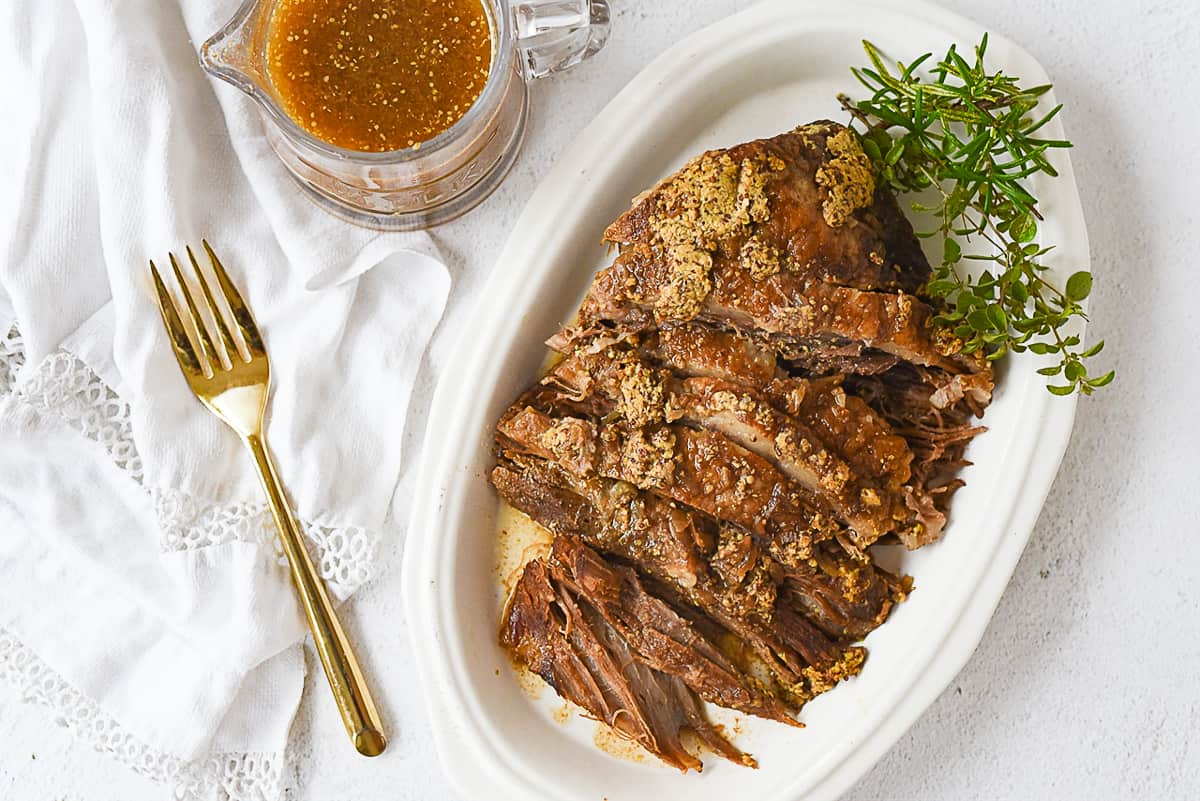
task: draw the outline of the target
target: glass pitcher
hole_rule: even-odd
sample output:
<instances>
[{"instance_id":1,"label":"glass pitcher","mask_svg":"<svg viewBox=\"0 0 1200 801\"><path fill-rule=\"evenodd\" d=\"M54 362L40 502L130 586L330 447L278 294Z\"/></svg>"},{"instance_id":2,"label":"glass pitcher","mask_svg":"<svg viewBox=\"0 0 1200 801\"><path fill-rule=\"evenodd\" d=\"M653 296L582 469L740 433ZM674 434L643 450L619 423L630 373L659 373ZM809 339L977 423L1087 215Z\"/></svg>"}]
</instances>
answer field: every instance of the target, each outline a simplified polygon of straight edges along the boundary
<instances>
[{"instance_id":1,"label":"glass pitcher","mask_svg":"<svg viewBox=\"0 0 1200 801\"><path fill-rule=\"evenodd\" d=\"M492 59L488 81L476 102L456 124L418 147L386 152L352 151L323 142L296 124L282 108L267 69L268 30L277 0L246 0L230 22L201 46L201 63L207 72L238 87L258 103L269 144L301 186L321 206L346 220L371 227L392 230L421 230L456 218L484 200L498 185L516 160L527 124L530 80L572 67L602 49L609 31L608 0L481 0L491 25Z\"/></svg>"}]
</instances>

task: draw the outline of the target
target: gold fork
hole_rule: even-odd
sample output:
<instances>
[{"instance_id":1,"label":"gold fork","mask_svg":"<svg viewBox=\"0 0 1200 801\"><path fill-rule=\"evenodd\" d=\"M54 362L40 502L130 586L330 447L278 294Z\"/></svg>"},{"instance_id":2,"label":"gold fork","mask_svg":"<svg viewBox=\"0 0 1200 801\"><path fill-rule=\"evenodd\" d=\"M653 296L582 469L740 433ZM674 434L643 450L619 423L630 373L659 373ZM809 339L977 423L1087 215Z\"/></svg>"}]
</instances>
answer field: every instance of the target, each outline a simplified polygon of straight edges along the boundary
<instances>
[{"instance_id":1,"label":"gold fork","mask_svg":"<svg viewBox=\"0 0 1200 801\"><path fill-rule=\"evenodd\" d=\"M304 545L303 534L292 513L267 445L263 426L270 385L269 360L253 317L211 247L203 241L217 284L245 346L244 352L236 343L228 321L214 298L215 293L189 246L186 250L196 282L201 287L204 303L215 324L223 347L218 347L207 330L193 293L172 252L169 260L186 304L185 314L197 335L198 349L193 347L178 309L152 260L149 264L157 292L159 309L183 374L197 398L239 435L254 457L292 575L318 653L344 723L358 753L368 756L380 755L386 745L379 714L327 592Z\"/></svg>"}]
</instances>

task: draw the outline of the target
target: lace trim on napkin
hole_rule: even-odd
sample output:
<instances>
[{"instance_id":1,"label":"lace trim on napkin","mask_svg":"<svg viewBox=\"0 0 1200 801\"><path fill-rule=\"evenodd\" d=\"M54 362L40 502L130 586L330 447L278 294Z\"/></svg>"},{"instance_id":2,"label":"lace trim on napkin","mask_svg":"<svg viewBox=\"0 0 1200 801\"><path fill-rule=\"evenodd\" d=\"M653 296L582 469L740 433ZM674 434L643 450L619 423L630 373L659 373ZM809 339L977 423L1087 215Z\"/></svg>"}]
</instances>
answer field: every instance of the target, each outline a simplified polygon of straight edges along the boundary
<instances>
[{"instance_id":1,"label":"lace trim on napkin","mask_svg":"<svg viewBox=\"0 0 1200 801\"><path fill-rule=\"evenodd\" d=\"M280 565L287 565L266 503L217 504L177 490L153 489L151 493L162 536L160 544L164 552L192 550L236 541L256 543L272 549ZM345 598L371 577L379 542L378 532L361 527L327 525L311 521L301 521L315 563L321 576L338 597Z\"/></svg>"},{"instance_id":2,"label":"lace trim on napkin","mask_svg":"<svg viewBox=\"0 0 1200 801\"><path fill-rule=\"evenodd\" d=\"M70 353L59 351L49 356L25 377L21 385L15 388L16 397L36 409L54 414L88 438L101 444L115 464L140 484L143 478L142 463L133 441L129 406L90 369L79 359Z\"/></svg>"},{"instance_id":3,"label":"lace trim on napkin","mask_svg":"<svg viewBox=\"0 0 1200 801\"><path fill-rule=\"evenodd\" d=\"M10 393L15 385L17 372L25 361L25 351L22 337L17 327L13 325L10 330L0 337L0 396Z\"/></svg>"},{"instance_id":4,"label":"lace trim on napkin","mask_svg":"<svg viewBox=\"0 0 1200 801\"><path fill-rule=\"evenodd\" d=\"M229 753L213 754L193 762L187 762L164 754L138 741L98 707L93 700L76 690L4 628L0 626L0 680L16 689L23 701L40 703L54 711L56 722L71 731L77 738L90 743L99 751L110 755L137 773L173 788L173 797L179 801L277 801L282 795L283 753Z\"/></svg>"}]
</instances>

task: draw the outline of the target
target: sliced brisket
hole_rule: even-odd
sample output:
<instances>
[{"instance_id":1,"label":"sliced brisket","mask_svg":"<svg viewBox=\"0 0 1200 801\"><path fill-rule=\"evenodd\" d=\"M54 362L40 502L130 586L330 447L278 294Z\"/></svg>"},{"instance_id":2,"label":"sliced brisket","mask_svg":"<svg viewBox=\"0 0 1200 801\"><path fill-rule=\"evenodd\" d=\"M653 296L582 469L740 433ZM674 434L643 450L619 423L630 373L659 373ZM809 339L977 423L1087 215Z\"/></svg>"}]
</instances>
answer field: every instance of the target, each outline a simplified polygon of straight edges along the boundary
<instances>
[{"instance_id":1,"label":"sliced brisket","mask_svg":"<svg viewBox=\"0 0 1200 801\"><path fill-rule=\"evenodd\" d=\"M704 716L701 700L796 726L789 712L861 670L866 651L855 644L884 621L912 584L875 566L867 546L892 535L913 549L940 537L968 442L982 430L973 423L991 400L992 372L982 354L962 354L962 342L934 322L940 306L925 293L931 269L893 194L877 180L854 131L823 120L779 136L705 153L640 197L604 234L618 251L612 265L597 274L573 324L548 342L564 358L505 412L496 429L499 461L490 478L503 499L555 534L550 555L527 564L506 608L501 640L516 658L593 716L680 770L701 769L700 760L683 746L681 731L690 730L712 751L740 764L755 765Z\"/></svg>"}]
</instances>

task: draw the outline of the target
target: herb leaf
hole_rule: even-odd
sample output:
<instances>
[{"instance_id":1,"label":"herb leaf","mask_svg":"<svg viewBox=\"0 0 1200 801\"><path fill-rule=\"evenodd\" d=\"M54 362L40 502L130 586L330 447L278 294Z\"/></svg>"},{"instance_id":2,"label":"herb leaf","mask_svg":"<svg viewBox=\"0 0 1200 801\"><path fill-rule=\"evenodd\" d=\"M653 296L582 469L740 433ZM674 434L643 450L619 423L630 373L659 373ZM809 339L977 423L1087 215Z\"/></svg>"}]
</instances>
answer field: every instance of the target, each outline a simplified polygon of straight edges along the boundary
<instances>
[{"instance_id":1,"label":"herb leaf","mask_svg":"<svg viewBox=\"0 0 1200 801\"><path fill-rule=\"evenodd\" d=\"M1023 88L1017 78L985 69L986 33L969 61L952 46L939 62L927 53L908 65L898 62L890 68L883 54L871 42L862 42L871 66L851 70L870 95L857 101L838 96L881 180L898 192L925 195L913 208L934 214L938 228L917 235L942 239L942 263L936 266L925 292L945 303L935 320L962 339L964 353L982 352L991 361L1010 351L1056 356L1059 362L1038 372L1048 376L1063 376L1068 383L1047 386L1054 395L1089 394L1114 380L1112 371L1094 378L1089 376L1085 361L1100 352L1103 343L1081 352L1079 336L1065 336L1064 329L1073 318L1087 318L1080 304L1092 292L1092 275L1084 271L1073 273L1061 289L1049 282L1042 258L1051 248L1037 242L1041 216L1026 181L1035 174L1057 175L1046 154L1051 150L1071 147L1071 142L1038 138L1037 133L1060 112L1061 106L1034 117L1040 98L1051 89L1050 85ZM994 263L976 280L957 268L964 258ZM979 239L991 246L991 254L964 254L956 238Z\"/></svg>"},{"instance_id":2,"label":"herb leaf","mask_svg":"<svg viewBox=\"0 0 1200 801\"><path fill-rule=\"evenodd\" d=\"M1070 300L1078 302L1084 299L1090 294L1092 283L1092 276L1087 272L1077 272L1070 277L1067 282L1065 294Z\"/></svg>"}]
</instances>

